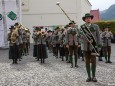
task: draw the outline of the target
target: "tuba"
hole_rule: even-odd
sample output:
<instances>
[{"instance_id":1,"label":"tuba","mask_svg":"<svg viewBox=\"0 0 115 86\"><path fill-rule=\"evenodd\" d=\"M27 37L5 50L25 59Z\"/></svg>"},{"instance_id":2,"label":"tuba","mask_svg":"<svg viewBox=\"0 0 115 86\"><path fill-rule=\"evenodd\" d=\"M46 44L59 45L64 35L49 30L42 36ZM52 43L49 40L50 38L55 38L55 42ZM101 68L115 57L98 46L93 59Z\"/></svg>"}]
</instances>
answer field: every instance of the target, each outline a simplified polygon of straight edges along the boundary
<instances>
[{"instance_id":1,"label":"tuba","mask_svg":"<svg viewBox=\"0 0 115 86\"><path fill-rule=\"evenodd\" d=\"M18 28L17 28L14 30L13 31L11 34L11 38L9 39L11 39L11 43L16 43L18 35Z\"/></svg>"}]
</instances>

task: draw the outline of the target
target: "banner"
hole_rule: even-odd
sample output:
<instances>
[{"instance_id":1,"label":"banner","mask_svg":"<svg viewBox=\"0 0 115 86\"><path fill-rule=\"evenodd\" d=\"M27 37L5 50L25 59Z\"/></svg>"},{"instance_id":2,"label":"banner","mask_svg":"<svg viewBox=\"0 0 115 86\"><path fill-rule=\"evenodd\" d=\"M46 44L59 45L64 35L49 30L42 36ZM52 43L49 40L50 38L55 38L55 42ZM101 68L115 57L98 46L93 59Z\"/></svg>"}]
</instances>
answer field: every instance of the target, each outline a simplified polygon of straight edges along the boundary
<instances>
[{"instance_id":1,"label":"banner","mask_svg":"<svg viewBox=\"0 0 115 86\"><path fill-rule=\"evenodd\" d=\"M4 29L3 22L3 10L2 5L2 1L0 0L0 47L5 46L4 43L4 30L3 27Z\"/></svg>"},{"instance_id":2,"label":"banner","mask_svg":"<svg viewBox=\"0 0 115 86\"><path fill-rule=\"evenodd\" d=\"M21 0L0 0L0 47L5 47L3 48L7 47L6 48L8 47L7 35L9 32L10 31L9 28L17 22L20 22L21 24Z\"/></svg>"},{"instance_id":3,"label":"banner","mask_svg":"<svg viewBox=\"0 0 115 86\"><path fill-rule=\"evenodd\" d=\"M6 18L7 30L9 30L9 28L17 22L17 14L18 16L17 8L16 4L17 6L16 1L16 0L5 0L5 13L6 15L5 16Z\"/></svg>"}]
</instances>

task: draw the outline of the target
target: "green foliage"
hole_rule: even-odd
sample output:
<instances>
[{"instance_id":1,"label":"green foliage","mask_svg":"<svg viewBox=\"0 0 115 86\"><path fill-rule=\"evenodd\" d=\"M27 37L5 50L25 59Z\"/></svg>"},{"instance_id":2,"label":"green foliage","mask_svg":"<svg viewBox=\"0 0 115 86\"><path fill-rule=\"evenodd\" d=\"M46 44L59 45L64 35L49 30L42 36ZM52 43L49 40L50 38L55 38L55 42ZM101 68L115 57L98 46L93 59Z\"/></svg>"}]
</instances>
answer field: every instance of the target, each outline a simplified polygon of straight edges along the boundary
<instances>
[{"instance_id":1,"label":"green foliage","mask_svg":"<svg viewBox=\"0 0 115 86\"><path fill-rule=\"evenodd\" d=\"M111 20L113 21L105 21L95 22L95 24L99 25L100 28L103 32L104 28L108 27L109 29L113 34L114 36L115 32L115 20ZM112 43L115 43L115 38L113 38L112 41Z\"/></svg>"},{"instance_id":2,"label":"green foliage","mask_svg":"<svg viewBox=\"0 0 115 86\"><path fill-rule=\"evenodd\" d=\"M99 24L100 29L103 30L104 30L104 28L108 27L112 33L115 33L115 20L111 21L105 21L95 22L98 26Z\"/></svg>"}]
</instances>

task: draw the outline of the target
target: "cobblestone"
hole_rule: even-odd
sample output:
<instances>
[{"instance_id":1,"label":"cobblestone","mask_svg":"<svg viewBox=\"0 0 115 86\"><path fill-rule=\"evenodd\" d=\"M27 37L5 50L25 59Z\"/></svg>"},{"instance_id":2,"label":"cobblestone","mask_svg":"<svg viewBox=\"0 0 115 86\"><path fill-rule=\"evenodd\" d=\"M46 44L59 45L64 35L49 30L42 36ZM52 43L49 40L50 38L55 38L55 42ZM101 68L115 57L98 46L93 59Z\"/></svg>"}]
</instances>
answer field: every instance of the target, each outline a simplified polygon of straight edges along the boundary
<instances>
[{"instance_id":1,"label":"cobblestone","mask_svg":"<svg viewBox=\"0 0 115 86\"><path fill-rule=\"evenodd\" d=\"M36 61L34 57L32 57L32 48L30 51L30 55L28 56L24 56L21 62L19 62L19 64L14 65L11 60L8 59L8 50L0 50L0 86L115 86L115 53L114 55L115 50L115 46L113 43L112 45L112 64L107 64L103 61L104 62L98 62L97 60L97 71L96 73L98 81L97 83L90 82L90 83L85 82L85 81L87 77L86 70L85 71L85 66L84 62L81 61L81 59L79 59L78 64L81 67L77 68L70 68L70 64L65 62L62 62L61 59L56 59L55 56L54 58L50 52L49 57L50 58L46 59L46 64L41 64L40 62ZM105 60L104 57L103 60Z\"/></svg>"}]
</instances>

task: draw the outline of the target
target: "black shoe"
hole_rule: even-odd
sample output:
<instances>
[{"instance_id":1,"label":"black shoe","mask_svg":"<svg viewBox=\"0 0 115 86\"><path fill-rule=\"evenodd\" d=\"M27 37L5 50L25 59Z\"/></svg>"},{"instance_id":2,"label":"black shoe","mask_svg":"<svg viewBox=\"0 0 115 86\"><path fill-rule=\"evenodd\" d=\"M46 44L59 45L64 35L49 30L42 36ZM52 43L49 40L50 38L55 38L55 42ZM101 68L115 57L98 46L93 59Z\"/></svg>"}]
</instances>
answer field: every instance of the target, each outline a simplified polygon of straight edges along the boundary
<instances>
[{"instance_id":1,"label":"black shoe","mask_svg":"<svg viewBox=\"0 0 115 86\"><path fill-rule=\"evenodd\" d=\"M70 68L73 68L73 65L71 65Z\"/></svg>"},{"instance_id":2,"label":"black shoe","mask_svg":"<svg viewBox=\"0 0 115 86\"><path fill-rule=\"evenodd\" d=\"M58 56L55 57L58 59Z\"/></svg>"},{"instance_id":3,"label":"black shoe","mask_svg":"<svg viewBox=\"0 0 115 86\"><path fill-rule=\"evenodd\" d=\"M67 63L70 63L70 61L67 61Z\"/></svg>"},{"instance_id":4,"label":"black shoe","mask_svg":"<svg viewBox=\"0 0 115 86\"><path fill-rule=\"evenodd\" d=\"M86 80L86 82L90 82L91 81L91 77L88 77Z\"/></svg>"},{"instance_id":5,"label":"black shoe","mask_svg":"<svg viewBox=\"0 0 115 86\"><path fill-rule=\"evenodd\" d=\"M36 60L39 61L39 59Z\"/></svg>"},{"instance_id":6,"label":"black shoe","mask_svg":"<svg viewBox=\"0 0 115 86\"><path fill-rule=\"evenodd\" d=\"M21 61L21 59L18 60Z\"/></svg>"},{"instance_id":7,"label":"black shoe","mask_svg":"<svg viewBox=\"0 0 115 86\"><path fill-rule=\"evenodd\" d=\"M74 66L78 68L80 66L76 65Z\"/></svg>"},{"instance_id":8,"label":"black shoe","mask_svg":"<svg viewBox=\"0 0 115 86\"><path fill-rule=\"evenodd\" d=\"M84 59L81 60L84 61Z\"/></svg>"},{"instance_id":9,"label":"black shoe","mask_svg":"<svg viewBox=\"0 0 115 86\"><path fill-rule=\"evenodd\" d=\"M16 61L15 64L18 64Z\"/></svg>"},{"instance_id":10,"label":"black shoe","mask_svg":"<svg viewBox=\"0 0 115 86\"><path fill-rule=\"evenodd\" d=\"M12 62L13 65L15 62Z\"/></svg>"},{"instance_id":11,"label":"black shoe","mask_svg":"<svg viewBox=\"0 0 115 86\"><path fill-rule=\"evenodd\" d=\"M108 61L108 63L113 63L110 61Z\"/></svg>"},{"instance_id":12,"label":"black shoe","mask_svg":"<svg viewBox=\"0 0 115 86\"><path fill-rule=\"evenodd\" d=\"M104 62L107 63L108 63L108 61Z\"/></svg>"},{"instance_id":13,"label":"black shoe","mask_svg":"<svg viewBox=\"0 0 115 86\"><path fill-rule=\"evenodd\" d=\"M44 59L43 62L44 63L45 63Z\"/></svg>"},{"instance_id":14,"label":"black shoe","mask_svg":"<svg viewBox=\"0 0 115 86\"><path fill-rule=\"evenodd\" d=\"M92 79L93 82L97 82L97 80L94 76Z\"/></svg>"},{"instance_id":15,"label":"black shoe","mask_svg":"<svg viewBox=\"0 0 115 86\"><path fill-rule=\"evenodd\" d=\"M100 61L104 61L101 59L97 60Z\"/></svg>"}]
</instances>

